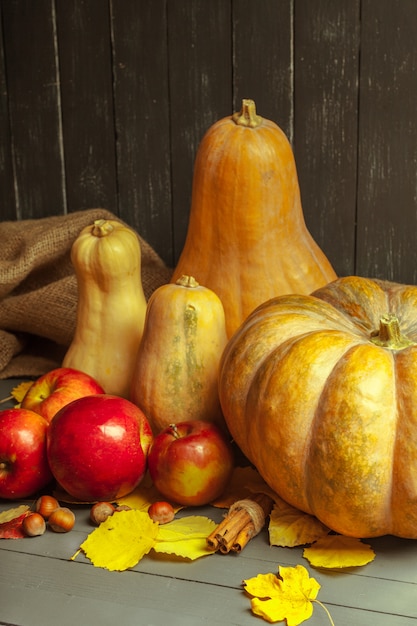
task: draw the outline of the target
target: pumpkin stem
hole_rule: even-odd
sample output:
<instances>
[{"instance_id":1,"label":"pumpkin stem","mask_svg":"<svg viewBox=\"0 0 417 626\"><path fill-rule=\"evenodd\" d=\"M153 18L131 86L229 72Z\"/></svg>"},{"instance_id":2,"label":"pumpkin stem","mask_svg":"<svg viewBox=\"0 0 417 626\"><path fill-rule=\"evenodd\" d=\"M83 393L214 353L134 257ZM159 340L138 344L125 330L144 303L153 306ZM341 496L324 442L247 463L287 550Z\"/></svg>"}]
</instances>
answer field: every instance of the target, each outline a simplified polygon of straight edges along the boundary
<instances>
[{"instance_id":1,"label":"pumpkin stem","mask_svg":"<svg viewBox=\"0 0 417 626\"><path fill-rule=\"evenodd\" d=\"M92 228L92 235L98 237L103 237L109 235L114 229L113 225L107 220L103 219L99 219L94 221Z\"/></svg>"},{"instance_id":2,"label":"pumpkin stem","mask_svg":"<svg viewBox=\"0 0 417 626\"><path fill-rule=\"evenodd\" d=\"M242 106L240 112L234 113L232 116L233 121L238 125L247 127L251 128L255 128L261 125L262 121L262 117L256 114L256 106L254 100L250 99L242 99Z\"/></svg>"},{"instance_id":3,"label":"pumpkin stem","mask_svg":"<svg viewBox=\"0 0 417 626\"><path fill-rule=\"evenodd\" d=\"M199 284L193 276L186 275L182 275L178 280L177 278L176 284L182 286L190 288L194 288L199 286Z\"/></svg>"},{"instance_id":4,"label":"pumpkin stem","mask_svg":"<svg viewBox=\"0 0 417 626\"><path fill-rule=\"evenodd\" d=\"M394 350L401 350L416 344L401 333L398 318L393 314L388 313L381 317L379 330L372 334L370 341L379 346Z\"/></svg>"}]
</instances>

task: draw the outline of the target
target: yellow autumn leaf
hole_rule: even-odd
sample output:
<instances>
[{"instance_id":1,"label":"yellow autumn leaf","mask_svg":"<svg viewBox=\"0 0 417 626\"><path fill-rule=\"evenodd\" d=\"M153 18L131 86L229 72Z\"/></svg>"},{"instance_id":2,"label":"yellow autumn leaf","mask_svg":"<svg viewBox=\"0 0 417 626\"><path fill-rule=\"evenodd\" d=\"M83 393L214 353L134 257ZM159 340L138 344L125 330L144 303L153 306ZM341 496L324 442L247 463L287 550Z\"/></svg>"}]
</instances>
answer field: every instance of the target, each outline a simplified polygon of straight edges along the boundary
<instances>
[{"instance_id":1,"label":"yellow autumn leaf","mask_svg":"<svg viewBox=\"0 0 417 626\"><path fill-rule=\"evenodd\" d=\"M275 496L275 503L270 515L269 530L269 535L270 545L285 547L293 547L311 543L330 532L330 529L323 524L315 517L305 513L293 507L277 496Z\"/></svg>"},{"instance_id":2,"label":"yellow autumn leaf","mask_svg":"<svg viewBox=\"0 0 417 626\"><path fill-rule=\"evenodd\" d=\"M261 493L266 495L270 497L274 501L280 500L280 498L275 491L271 489L263 479L259 475L259 479L255 478L255 480L246 482L246 487L250 493Z\"/></svg>"},{"instance_id":3,"label":"yellow autumn leaf","mask_svg":"<svg viewBox=\"0 0 417 626\"><path fill-rule=\"evenodd\" d=\"M90 534L80 547L95 566L107 569L111 571L122 571L135 566L154 546L158 532L159 525L151 520L146 512L134 510L115 512L112 516L111 516Z\"/></svg>"},{"instance_id":4,"label":"yellow autumn leaf","mask_svg":"<svg viewBox=\"0 0 417 626\"><path fill-rule=\"evenodd\" d=\"M216 528L216 523L212 520L203 516L189 516L174 520L166 524L160 526L154 547L154 551L159 553L174 554L181 557L193 560L205 556L214 554L207 546L206 537Z\"/></svg>"},{"instance_id":5,"label":"yellow autumn leaf","mask_svg":"<svg viewBox=\"0 0 417 626\"><path fill-rule=\"evenodd\" d=\"M254 597L263 598L271 598L280 593L280 585L279 587L280 579L275 574L271 573L260 574L255 577L243 581L245 591Z\"/></svg>"},{"instance_id":6,"label":"yellow autumn leaf","mask_svg":"<svg viewBox=\"0 0 417 626\"><path fill-rule=\"evenodd\" d=\"M219 508L228 508L237 501L245 498L255 491L261 492L265 489L267 489L267 485L263 480L258 472L253 468L249 466L245 467L236 467L225 491L220 497L210 503L213 506Z\"/></svg>"},{"instance_id":7,"label":"yellow autumn leaf","mask_svg":"<svg viewBox=\"0 0 417 626\"><path fill-rule=\"evenodd\" d=\"M117 499L117 504L129 506L130 508L143 511L147 511L150 505L155 501L161 499L158 492L153 486L149 487L139 485L129 494L123 497Z\"/></svg>"},{"instance_id":8,"label":"yellow autumn leaf","mask_svg":"<svg viewBox=\"0 0 417 626\"><path fill-rule=\"evenodd\" d=\"M6 523L10 521L19 517L28 511L30 507L27 505L20 505L0 512L0 524Z\"/></svg>"},{"instance_id":9,"label":"yellow autumn leaf","mask_svg":"<svg viewBox=\"0 0 417 626\"><path fill-rule=\"evenodd\" d=\"M360 539L338 535L329 535L320 539L310 547L304 549L303 555L310 563L313 567L328 568L342 568L362 566L374 560L376 554L368 544L364 544Z\"/></svg>"},{"instance_id":10,"label":"yellow autumn leaf","mask_svg":"<svg viewBox=\"0 0 417 626\"><path fill-rule=\"evenodd\" d=\"M0 404L14 400L17 404L14 406L18 407L23 399L28 389L33 385L33 381L24 381L17 385L11 390L10 395L4 398L0 399Z\"/></svg>"},{"instance_id":11,"label":"yellow autumn leaf","mask_svg":"<svg viewBox=\"0 0 417 626\"><path fill-rule=\"evenodd\" d=\"M327 609L316 599L321 585L314 578L310 577L306 568L300 565L293 567L287 567L279 566L279 577L272 574L260 574L253 578L243 581L245 591L252 596L251 603L252 612L271 623L287 620L287 626L297 626L311 617L313 610L313 602L320 604L326 612L332 625L333 622Z\"/></svg>"},{"instance_id":12,"label":"yellow autumn leaf","mask_svg":"<svg viewBox=\"0 0 417 626\"><path fill-rule=\"evenodd\" d=\"M12 397L16 400L17 403L21 403L29 388L33 385L33 381L23 381L12 389L11 393Z\"/></svg>"},{"instance_id":13,"label":"yellow autumn leaf","mask_svg":"<svg viewBox=\"0 0 417 626\"><path fill-rule=\"evenodd\" d=\"M126 505L133 509L143 511L147 511L152 503L163 500L166 500L157 489L156 489L151 480L148 473L147 473L144 478L136 488L130 493L122 497L117 499L117 505ZM177 512L184 507L171 502L175 512Z\"/></svg>"}]
</instances>

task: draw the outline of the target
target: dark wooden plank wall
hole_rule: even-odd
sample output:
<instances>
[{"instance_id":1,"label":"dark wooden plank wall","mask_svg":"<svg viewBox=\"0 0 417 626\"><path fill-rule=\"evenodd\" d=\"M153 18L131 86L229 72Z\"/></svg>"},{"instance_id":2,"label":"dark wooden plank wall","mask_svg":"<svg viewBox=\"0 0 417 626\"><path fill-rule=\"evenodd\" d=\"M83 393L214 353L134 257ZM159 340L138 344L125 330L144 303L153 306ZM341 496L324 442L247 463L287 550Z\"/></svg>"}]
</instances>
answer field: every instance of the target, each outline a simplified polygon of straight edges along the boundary
<instances>
[{"instance_id":1,"label":"dark wooden plank wall","mask_svg":"<svg viewBox=\"0 0 417 626\"><path fill-rule=\"evenodd\" d=\"M260 114L278 123L294 145L307 226L341 275L355 273L417 284L417 123L417 5L413 0L156 0L0 0L0 218L5 219L37 218L97 206L106 207L135 227L171 266L177 260L185 238L189 211L194 156L203 134L212 123L239 108L242 97L255 98Z\"/></svg>"}]
</instances>

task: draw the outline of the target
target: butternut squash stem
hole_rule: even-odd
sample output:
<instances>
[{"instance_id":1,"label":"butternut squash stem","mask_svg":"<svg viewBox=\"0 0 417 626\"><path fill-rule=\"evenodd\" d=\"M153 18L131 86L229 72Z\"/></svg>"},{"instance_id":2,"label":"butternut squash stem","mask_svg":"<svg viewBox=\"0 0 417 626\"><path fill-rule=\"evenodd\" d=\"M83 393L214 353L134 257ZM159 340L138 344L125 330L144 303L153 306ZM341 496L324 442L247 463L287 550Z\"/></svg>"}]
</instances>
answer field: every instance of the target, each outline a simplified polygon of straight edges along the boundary
<instances>
[{"instance_id":1,"label":"butternut squash stem","mask_svg":"<svg viewBox=\"0 0 417 626\"><path fill-rule=\"evenodd\" d=\"M199 286L199 284L193 276L183 275L178 279L177 278L176 284L182 286L189 288L194 288Z\"/></svg>"},{"instance_id":2,"label":"butternut squash stem","mask_svg":"<svg viewBox=\"0 0 417 626\"><path fill-rule=\"evenodd\" d=\"M379 330L373 333L370 340L378 346L393 350L401 350L413 345L417 344L401 333L398 317L393 314L387 313L380 318L380 325Z\"/></svg>"},{"instance_id":3,"label":"butternut squash stem","mask_svg":"<svg viewBox=\"0 0 417 626\"><path fill-rule=\"evenodd\" d=\"M240 112L233 114L232 118L234 122L238 125L251 128L255 128L261 125L263 120L261 116L257 115L255 102L251 99L242 99L242 106Z\"/></svg>"},{"instance_id":4,"label":"butternut squash stem","mask_svg":"<svg viewBox=\"0 0 417 626\"><path fill-rule=\"evenodd\" d=\"M92 229L92 235L98 237L103 237L109 235L114 229L112 224L107 220L103 219L99 219L94 221Z\"/></svg>"}]
</instances>

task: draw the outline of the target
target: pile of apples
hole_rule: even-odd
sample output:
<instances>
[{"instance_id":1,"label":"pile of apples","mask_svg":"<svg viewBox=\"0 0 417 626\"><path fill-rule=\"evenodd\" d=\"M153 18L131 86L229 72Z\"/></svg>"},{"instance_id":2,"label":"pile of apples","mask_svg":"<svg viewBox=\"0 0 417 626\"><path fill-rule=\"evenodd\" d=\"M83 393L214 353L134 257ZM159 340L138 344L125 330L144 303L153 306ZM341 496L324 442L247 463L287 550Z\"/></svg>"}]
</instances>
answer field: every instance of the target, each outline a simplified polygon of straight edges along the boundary
<instances>
[{"instance_id":1,"label":"pile of apples","mask_svg":"<svg viewBox=\"0 0 417 626\"><path fill-rule=\"evenodd\" d=\"M82 502L114 501L133 491L143 478L147 468L155 486L166 499L181 505L203 505L213 500L223 492L232 474L234 462L232 447L225 433L214 424L198 420L170 425L159 433L153 433L145 414L132 402L121 397L107 394L97 381L89 375L75 369L62 367L52 370L35 380L18 407L0 410L0 498L14 500L33 496L54 482L73 498Z\"/></svg>"}]
</instances>

